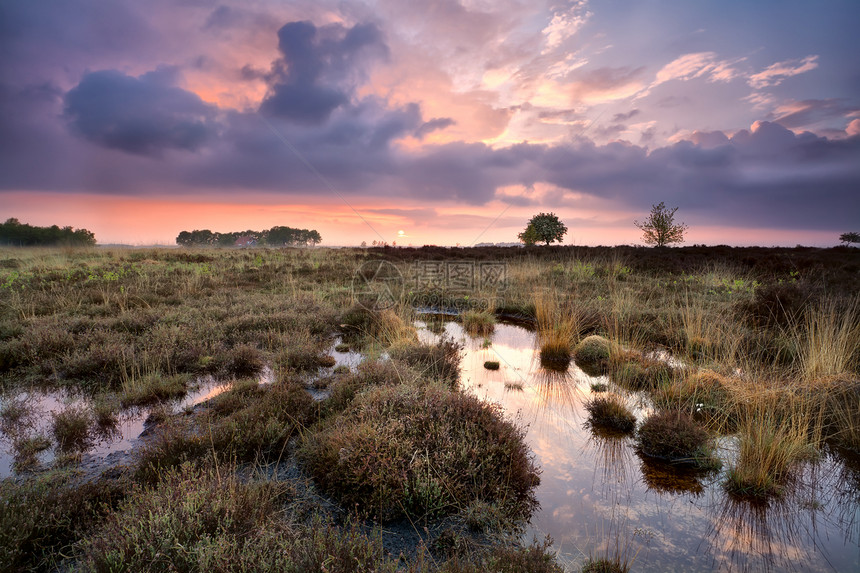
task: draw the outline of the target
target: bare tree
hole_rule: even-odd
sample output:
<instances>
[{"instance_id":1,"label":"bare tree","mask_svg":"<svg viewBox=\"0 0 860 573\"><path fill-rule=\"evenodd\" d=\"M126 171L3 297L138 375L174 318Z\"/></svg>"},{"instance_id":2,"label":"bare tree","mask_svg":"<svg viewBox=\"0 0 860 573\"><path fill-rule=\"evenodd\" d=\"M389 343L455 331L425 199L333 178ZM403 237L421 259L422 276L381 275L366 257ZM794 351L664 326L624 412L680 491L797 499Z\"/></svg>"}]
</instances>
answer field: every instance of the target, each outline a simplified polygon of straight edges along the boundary
<instances>
[{"instance_id":1,"label":"bare tree","mask_svg":"<svg viewBox=\"0 0 860 573\"><path fill-rule=\"evenodd\" d=\"M652 244L659 247L665 246L672 243L682 243L684 240L684 234L688 227L683 223L674 223L674 215L678 208L666 208L664 202L660 202L659 204L653 205L649 217L643 222L634 221L634 224L643 231L643 240L648 244Z\"/></svg>"}]
</instances>

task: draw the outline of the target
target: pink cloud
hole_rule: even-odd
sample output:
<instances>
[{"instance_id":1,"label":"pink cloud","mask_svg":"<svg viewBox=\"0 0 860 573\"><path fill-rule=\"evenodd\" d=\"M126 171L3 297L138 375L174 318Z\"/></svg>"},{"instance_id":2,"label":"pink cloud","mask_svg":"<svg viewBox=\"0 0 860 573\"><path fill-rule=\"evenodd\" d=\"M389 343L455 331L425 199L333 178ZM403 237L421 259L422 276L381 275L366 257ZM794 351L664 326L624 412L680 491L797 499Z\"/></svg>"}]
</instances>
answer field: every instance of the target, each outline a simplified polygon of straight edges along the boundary
<instances>
[{"instance_id":1,"label":"pink cloud","mask_svg":"<svg viewBox=\"0 0 860 573\"><path fill-rule=\"evenodd\" d=\"M799 60L789 60L775 63L764 70L749 77L748 82L750 86L756 89L760 89L778 85L789 77L798 75L814 69L818 67L818 55L811 55Z\"/></svg>"}]
</instances>

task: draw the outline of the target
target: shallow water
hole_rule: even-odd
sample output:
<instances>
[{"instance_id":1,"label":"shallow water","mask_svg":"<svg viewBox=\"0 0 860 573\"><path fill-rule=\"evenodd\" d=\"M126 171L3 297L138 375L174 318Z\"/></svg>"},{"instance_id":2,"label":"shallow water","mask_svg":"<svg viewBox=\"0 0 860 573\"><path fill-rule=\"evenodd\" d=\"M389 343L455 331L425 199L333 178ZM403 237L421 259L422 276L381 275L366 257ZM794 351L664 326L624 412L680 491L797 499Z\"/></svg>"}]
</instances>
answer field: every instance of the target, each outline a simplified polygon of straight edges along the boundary
<instances>
[{"instance_id":1,"label":"shallow water","mask_svg":"<svg viewBox=\"0 0 860 573\"><path fill-rule=\"evenodd\" d=\"M119 412L116 426L109 429L94 431L92 446L84 452L88 458L102 458L117 452L129 451L137 445L145 428L145 422L154 407L136 407ZM51 436L51 413L78 406L87 408L91 405L86 398L59 391L42 392L36 391L0 397L0 408L9 400L22 400L28 405L27 428L23 431L29 436ZM229 389L232 382L217 379L208 375L197 378L189 386L189 392L182 398L164 403L172 412L176 413L211 399ZM318 376L329 374L340 365L353 369L364 359L362 354L352 350L341 352L334 349L342 340L338 337L331 342L328 353L335 361L333 366L319 369ZM11 437L0 432L0 479L13 475L14 452ZM56 454L55 448L51 447L37 455L42 467L47 467L55 460ZM272 369L266 365L258 377L260 384L273 383L275 375Z\"/></svg>"},{"instance_id":2,"label":"shallow water","mask_svg":"<svg viewBox=\"0 0 860 573\"><path fill-rule=\"evenodd\" d=\"M93 445L84 452L90 457L101 458L113 453L131 450L135 446L145 429L145 421L154 408L149 406L124 410L118 414L117 423L114 427L92 432ZM11 396L0 397L0 408L8 400L23 400L30 410L26 434L32 436L41 435L51 437L51 412L58 412L70 407L89 407L90 403L86 398L72 395L63 391L37 392L25 392ZM204 402L231 388L230 382L219 381L211 376L203 376L198 378L189 385L190 390L184 397L166 403L173 413L178 412ZM5 435L0 435L0 479L13 475L14 453L10 437ZM49 466L55 459L56 453L54 448L49 448L37 456L43 466ZM265 367L259 375L259 380L261 384L272 383L274 375L270 367Z\"/></svg>"},{"instance_id":3,"label":"shallow water","mask_svg":"<svg viewBox=\"0 0 860 573\"><path fill-rule=\"evenodd\" d=\"M561 561L574 571L587 557L620 554L634 561L634 571L860 571L860 465L832 454L825 455L818 464L805 469L792 492L768 507L733 501L722 491L723 472L700 475L679 473L662 465L644 461L634 451L631 438L600 437L583 425L587 417L583 403L592 396L591 383L609 380L587 376L573 364L565 375L541 370L533 333L519 326L498 323L487 347L483 337L470 338L456 322L445 322L442 333L434 334L421 322L420 338L430 343L443 334L463 342L462 388L488 401L499 403L512 418L527 427L526 438L543 473L536 493L541 506L533 518L528 538L552 536ZM644 396L627 394L630 405L640 422L650 404ZM722 458L730 460L732 439L723 439ZM499 371L486 370L483 365L486 360L500 361Z\"/></svg>"}]
</instances>

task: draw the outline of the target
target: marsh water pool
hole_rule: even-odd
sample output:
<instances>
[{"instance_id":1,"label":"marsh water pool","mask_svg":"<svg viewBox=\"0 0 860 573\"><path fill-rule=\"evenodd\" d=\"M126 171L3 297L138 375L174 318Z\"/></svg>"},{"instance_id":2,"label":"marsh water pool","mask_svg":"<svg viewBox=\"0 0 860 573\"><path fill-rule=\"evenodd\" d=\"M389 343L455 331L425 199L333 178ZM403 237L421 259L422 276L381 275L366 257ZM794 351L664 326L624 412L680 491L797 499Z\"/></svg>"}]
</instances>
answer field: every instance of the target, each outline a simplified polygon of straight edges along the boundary
<instances>
[{"instance_id":1,"label":"marsh water pool","mask_svg":"<svg viewBox=\"0 0 860 573\"><path fill-rule=\"evenodd\" d=\"M421 340L432 343L444 335L464 344L461 387L485 400L500 404L510 417L527 427L526 439L542 472L537 494L540 504L526 537L552 536L562 564L574 571L587 557L618 556L633 562L633 571L860 571L860 463L830 451L804 469L785 497L763 506L733 499L721 488L726 469L708 474L685 473L638 457L631 438L596 434L586 425L585 402L594 395L591 386L596 383L612 384L606 377L590 377L572 364L565 374L544 370L540 366L534 332L516 324L498 324L490 337L470 337L449 316L418 323ZM628 392L625 398L640 422L651 406L645 396ZM732 459L733 439L720 440L720 454L724 461ZM499 361L499 370L485 370L484 361Z\"/></svg>"},{"instance_id":2,"label":"marsh water pool","mask_svg":"<svg viewBox=\"0 0 860 573\"><path fill-rule=\"evenodd\" d=\"M451 316L428 316L416 323L421 341L432 343L444 336L462 343L461 387L482 399L499 404L510 418L526 428L526 439L542 472L536 495L540 504L526 533L527 540L552 536L560 564L575 572L588 557L619 556L637 571L860 571L860 462L857 457L826 450L816 464L807 464L783 498L761 505L732 499L722 488L726 470L704 474L685 472L638 456L632 437L594 433L586 424L585 403L596 394L591 386L601 383L622 394L640 422L652 408L646 395L622 391L606 377L590 377L573 364L563 373L544 370L540 364L535 333L522 325L498 322L490 337L470 337ZM113 453L130 451L139 441L149 410L143 409L124 412L112 434L99 438L84 457L103 461ZM33 393L14 397L27 400L36 424L34 432L48 433L49 415L84 399L58 393ZM174 413L208 400L231 386L226 382L202 377L184 398L169 405ZM329 351L337 366L355 367L363 358L358 352L336 350L340 339L335 339ZM13 456L7 439L0 442L0 479L12 475ZM720 456L724 462L732 460L734 441L729 437L720 440ZM39 455L43 464L51 463L54 453L49 449ZM499 361L499 370L486 370L485 361ZM270 382L274 374L267 368L260 382Z\"/></svg>"}]
</instances>

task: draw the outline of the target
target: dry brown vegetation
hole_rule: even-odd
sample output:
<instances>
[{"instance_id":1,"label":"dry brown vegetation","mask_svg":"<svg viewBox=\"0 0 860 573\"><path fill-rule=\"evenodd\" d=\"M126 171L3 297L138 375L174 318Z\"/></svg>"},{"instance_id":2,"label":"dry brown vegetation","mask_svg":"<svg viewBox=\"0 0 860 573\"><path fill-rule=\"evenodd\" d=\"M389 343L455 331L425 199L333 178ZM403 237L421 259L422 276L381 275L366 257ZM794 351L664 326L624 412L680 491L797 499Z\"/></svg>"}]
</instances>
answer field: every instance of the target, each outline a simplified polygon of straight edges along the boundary
<instances>
[{"instance_id":1,"label":"dry brown vegetation","mask_svg":"<svg viewBox=\"0 0 860 573\"><path fill-rule=\"evenodd\" d=\"M468 547L469 523L504 528L528 515L536 473L517 429L499 413L459 392L456 344L418 345L411 308L429 293L403 289L391 308L373 313L357 304L351 289L353 272L366 260L388 260L407 277L411 262L430 259L506 262L508 283L504 292L434 294L464 308L463 325L478 336L491 332L495 314L534 322L542 361L555 368L591 364L608 373L616 390L645 391L658 411L678 412L713 435L730 436L738 450L726 472L726 488L740 496L768 497L791 487L793 471L812 460L825 442L860 452L860 256L855 249L745 249L694 247L671 249L545 247L520 249L343 249L339 250L9 249L0 250L0 383L7 397L32 387L73 390L87 405L55 413L49 436L34 434L27 404L6 398L0 411L0 429L13 439L23 467L48 441L72 454L85 450L97 430L113 425L122 408L163 404L187 391L192 379L205 373L236 381L232 390L187 417L162 412L160 425L125 478L87 485L50 474L2 484L0 568L26 570L68 566L69 555L85 569L100 570L123 558L131 570L144 570L146 534L180 541L188 554L170 557L176 562L223 563L224 569L275 565L308 570L339 555L354 555L377 571L397 568L374 536L314 511L310 522L280 510L309 506L302 493L263 480L235 481L238 470L301 458L309 475L349 513L357 503L363 514L385 520L401 514L416 519L445 515L464 524L451 539L440 537L438 546ZM513 549L494 545L475 552L421 554L409 565L416 571L506 570L503 563L521 563L523 570L557 570L546 546ZM307 379L333 363L327 353L336 332L348 346L373 357L386 353L391 360L369 360L357 370L326 375L328 398L316 403L306 394ZM592 334L603 338L597 358L574 350ZM197 522L180 513L182 500L204 507ZM274 370L275 383L261 387L254 378L267 365ZM468 463L474 457L491 459L485 476ZM117 533L130 528L140 543L124 543ZM235 521L232 516L250 503L259 510ZM668 365L654 350L670 353L684 363ZM223 486L221 492L202 491L206 484ZM469 306L477 297L487 299L481 308Z\"/></svg>"}]
</instances>

